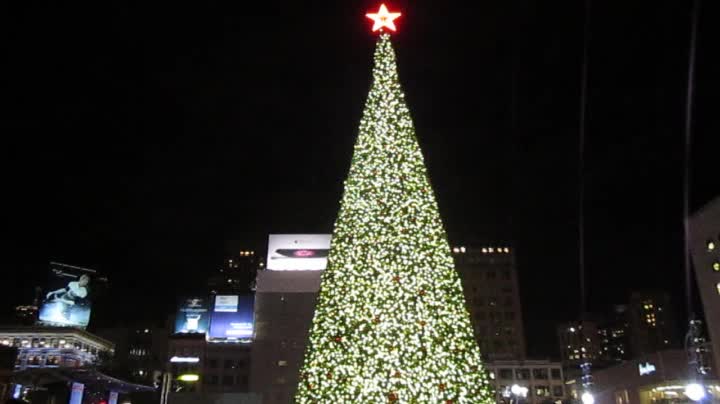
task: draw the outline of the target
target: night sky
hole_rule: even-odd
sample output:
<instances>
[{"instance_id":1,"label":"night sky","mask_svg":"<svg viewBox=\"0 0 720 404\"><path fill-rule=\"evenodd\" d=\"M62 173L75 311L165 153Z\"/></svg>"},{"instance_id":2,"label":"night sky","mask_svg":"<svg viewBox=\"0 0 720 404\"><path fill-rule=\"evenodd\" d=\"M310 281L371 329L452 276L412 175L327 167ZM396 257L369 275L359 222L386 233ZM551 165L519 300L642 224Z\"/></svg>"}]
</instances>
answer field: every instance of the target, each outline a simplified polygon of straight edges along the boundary
<instances>
[{"instance_id":1,"label":"night sky","mask_svg":"<svg viewBox=\"0 0 720 404\"><path fill-rule=\"evenodd\" d=\"M331 232L370 80L374 39L364 14L379 3L367 0L294 2L140 2L136 5L118 1L16 2L7 6L3 84L3 194L7 252L3 261L0 312L7 316L14 305L31 302L34 285L44 285L50 260L97 269L110 277L110 287L96 306L91 325L104 326L140 320L162 321L172 310L177 295L193 290L222 259L225 240L239 240L261 250L269 232ZM554 323L578 316L578 128L584 1L490 0L467 2L451 1L388 2L403 12L394 39L401 79L447 230L454 245L477 239L508 243L516 248L530 354L543 357L555 352ZM691 1L593 1L589 58L588 117L585 164L587 265L590 309L600 311L607 304L625 301L632 288L660 288L671 292L681 309L683 304L682 216L683 130ZM700 23L693 141L691 203L693 210L719 194L717 96L716 27L717 5L704 2Z\"/></svg>"}]
</instances>

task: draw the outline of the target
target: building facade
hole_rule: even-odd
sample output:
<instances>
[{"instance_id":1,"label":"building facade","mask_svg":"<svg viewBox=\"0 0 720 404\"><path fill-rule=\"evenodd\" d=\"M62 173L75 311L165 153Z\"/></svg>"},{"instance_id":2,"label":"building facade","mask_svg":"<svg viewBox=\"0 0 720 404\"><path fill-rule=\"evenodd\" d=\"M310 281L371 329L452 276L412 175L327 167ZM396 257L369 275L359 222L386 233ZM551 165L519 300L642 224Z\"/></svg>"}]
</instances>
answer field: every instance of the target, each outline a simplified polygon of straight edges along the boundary
<instances>
[{"instance_id":1,"label":"building facade","mask_svg":"<svg viewBox=\"0 0 720 404\"><path fill-rule=\"evenodd\" d=\"M645 404L668 403L686 403L691 402L685 395L685 386L693 381L688 370L687 354L683 349L659 351L646 355L641 359L634 359L603 369L594 371L592 391L595 399L595 404ZM704 381L707 396L707 400L702 402L713 403L720 402L720 386L714 373L709 375ZM570 395L577 399L582 388L579 379L568 380L567 387Z\"/></svg>"},{"instance_id":2,"label":"building facade","mask_svg":"<svg viewBox=\"0 0 720 404\"><path fill-rule=\"evenodd\" d=\"M715 363L720 365L720 196L694 214L690 221L690 251L692 258L695 276L704 310L707 329L710 337Z\"/></svg>"},{"instance_id":3,"label":"building facade","mask_svg":"<svg viewBox=\"0 0 720 404\"><path fill-rule=\"evenodd\" d=\"M677 329L677 321L674 307L671 302L669 294L658 291L635 291L631 293L628 309L631 351L634 357L639 357L678 345Z\"/></svg>"},{"instance_id":4,"label":"building facade","mask_svg":"<svg viewBox=\"0 0 720 404\"><path fill-rule=\"evenodd\" d=\"M631 358L630 343L630 330L629 311L627 305L613 305L611 314L598 324L598 335L599 351L598 356L599 362L609 365L618 363Z\"/></svg>"},{"instance_id":5,"label":"building facade","mask_svg":"<svg viewBox=\"0 0 720 404\"><path fill-rule=\"evenodd\" d=\"M18 352L14 370L22 370L36 368L78 368L96 364L104 358L110 358L114 353L114 345L109 341L83 330L74 328L48 327L36 326L32 327L18 327L0 328L0 345L17 348Z\"/></svg>"},{"instance_id":6,"label":"building facade","mask_svg":"<svg viewBox=\"0 0 720 404\"><path fill-rule=\"evenodd\" d=\"M567 397L564 381L562 363L543 360L517 360L503 361L489 361L485 365L490 375L489 379L496 393L496 401L499 403L507 401L507 395L514 384L522 388L527 388L527 395L525 402L529 404L537 404L561 400Z\"/></svg>"},{"instance_id":7,"label":"building facade","mask_svg":"<svg viewBox=\"0 0 720 404\"><path fill-rule=\"evenodd\" d=\"M461 279L467 307L473 325L475 337L479 344L483 356L488 360L525 359L526 349L522 317L522 308L519 293L518 278L514 254L510 247L504 246L454 246L452 251L458 273Z\"/></svg>"},{"instance_id":8,"label":"building facade","mask_svg":"<svg viewBox=\"0 0 720 404\"><path fill-rule=\"evenodd\" d=\"M299 370L302 364L310 326L313 319L322 271L268 271L258 272L255 308L256 330L252 353L251 391L262 394L263 403L291 403L299 380Z\"/></svg>"},{"instance_id":9,"label":"building facade","mask_svg":"<svg viewBox=\"0 0 720 404\"><path fill-rule=\"evenodd\" d=\"M565 323L557 327L557 332L562 363L566 372L573 378L579 371L580 365L587 362L596 363L600 356L601 352L601 347L597 322L593 320L585 320Z\"/></svg>"},{"instance_id":10,"label":"building facade","mask_svg":"<svg viewBox=\"0 0 720 404\"><path fill-rule=\"evenodd\" d=\"M114 367L119 371L127 375L129 381L146 385L158 385L167 360L168 344L168 333L166 328L156 327L151 324L139 324L134 326L99 329L96 334L112 342L115 346Z\"/></svg>"},{"instance_id":11,"label":"building facade","mask_svg":"<svg viewBox=\"0 0 720 404\"><path fill-rule=\"evenodd\" d=\"M249 249L232 248L228 247L229 251L220 266L211 275L208 279L208 285L211 294L244 294L253 291L255 287L255 279L258 269L261 269L264 265L262 258L253 250ZM235 245L235 243L229 243L229 245Z\"/></svg>"}]
</instances>

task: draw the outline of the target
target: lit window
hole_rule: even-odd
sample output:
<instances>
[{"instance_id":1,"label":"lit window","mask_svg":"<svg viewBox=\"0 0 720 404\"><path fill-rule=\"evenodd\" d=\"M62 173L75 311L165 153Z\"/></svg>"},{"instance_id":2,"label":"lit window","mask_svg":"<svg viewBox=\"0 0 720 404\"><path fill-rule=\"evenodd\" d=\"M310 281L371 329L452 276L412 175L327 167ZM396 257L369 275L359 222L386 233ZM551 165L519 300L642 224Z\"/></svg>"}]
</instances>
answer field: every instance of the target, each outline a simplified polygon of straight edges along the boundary
<instances>
[{"instance_id":1,"label":"lit window","mask_svg":"<svg viewBox=\"0 0 720 404\"><path fill-rule=\"evenodd\" d=\"M482 248L482 253L487 253L488 252L487 248Z\"/></svg>"},{"instance_id":2,"label":"lit window","mask_svg":"<svg viewBox=\"0 0 720 404\"><path fill-rule=\"evenodd\" d=\"M714 241L710 240L708 240L706 246L707 244L707 251L710 252L714 251L716 247L716 245Z\"/></svg>"},{"instance_id":3,"label":"lit window","mask_svg":"<svg viewBox=\"0 0 720 404\"><path fill-rule=\"evenodd\" d=\"M491 254L492 252L493 254L494 250L493 248L489 248L488 250Z\"/></svg>"},{"instance_id":4,"label":"lit window","mask_svg":"<svg viewBox=\"0 0 720 404\"><path fill-rule=\"evenodd\" d=\"M718 294L720 295L720 283L717 283L716 286Z\"/></svg>"},{"instance_id":5,"label":"lit window","mask_svg":"<svg viewBox=\"0 0 720 404\"><path fill-rule=\"evenodd\" d=\"M460 249L458 247L454 247L453 250L454 253L459 253Z\"/></svg>"},{"instance_id":6,"label":"lit window","mask_svg":"<svg viewBox=\"0 0 720 404\"><path fill-rule=\"evenodd\" d=\"M464 253L466 252L466 249L464 246L460 248L460 250L463 254Z\"/></svg>"},{"instance_id":7,"label":"lit window","mask_svg":"<svg viewBox=\"0 0 720 404\"><path fill-rule=\"evenodd\" d=\"M715 261L714 263L713 261L712 267L715 272L720 272L720 261Z\"/></svg>"},{"instance_id":8,"label":"lit window","mask_svg":"<svg viewBox=\"0 0 720 404\"><path fill-rule=\"evenodd\" d=\"M283 360L279 360L277 364L279 367L283 367L287 366L287 361Z\"/></svg>"}]
</instances>

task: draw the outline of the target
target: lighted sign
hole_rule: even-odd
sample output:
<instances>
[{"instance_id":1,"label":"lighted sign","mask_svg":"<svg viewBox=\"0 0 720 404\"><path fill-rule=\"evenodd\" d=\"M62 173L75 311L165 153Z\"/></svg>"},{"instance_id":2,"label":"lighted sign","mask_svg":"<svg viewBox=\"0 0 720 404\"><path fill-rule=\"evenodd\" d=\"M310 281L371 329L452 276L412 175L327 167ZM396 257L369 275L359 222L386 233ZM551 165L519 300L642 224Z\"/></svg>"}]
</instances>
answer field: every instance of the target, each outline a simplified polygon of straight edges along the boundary
<instances>
[{"instance_id":1,"label":"lighted sign","mask_svg":"<svg viewBox=\"0 0 720 404\"><path fill-rule=\"evenodd\" d=\"M327 262L330 246L331 234L288 234L274 235L269 235L268 250L268 260L267 269L279 271L304 270L323 270L327 267Z\"/></svg>"},{"instance_id":2,"label":"lighted sign","mask_svg":"<svg viewBox=\"0 0 720 404\"><path fill-rule=\"evenodd\" d=\"M641 376L648 375L653 373L656 371L656 367L652 364L648 362L644 363L640 363L638 364L639 374Z\"/></svg>"},{"instance_id":3,"label":"lighted sign","mask_svg":"<svg viewBox=\"0 0 720 404\"><path fill-rule=\"evenodd\" d=\"M180 302L176 316L175 329L175 333L206 333L209 325L209 318L208 299L205 297L192 297L184 299Z\"/></svg>"},{"instance_id":4,"label":"lighted sign","mask_svg":"<svg viewBox=\"0 0 720 404\"><path fill-rule=\"evenodd\" d=\"M219 295L215 297L215 302L211 316L210 328L208 335L208 340L247 340L253 337L254 331L254 297L251 295Z\"/></svg>"},{"instance_id":5,"label":"lighted sign","mask_svg":"<svg viewBox=\"0 0 720 404\"><path fill-rule=\"evenodd\" d=\"M173 356L170 360L171 363L197 363L201 360L197 357L184 357Z\"/></svg>"},{"instance_id":6,"label":"lighted sign","mask_svg":"<svg viewBox=\"0 0 720 404\"><path fill-rule=\"evenodd\" d=\"M92 289L98 276L94 270L56 263L50 263L50 277L39 312L39 319L42 324L56 326L65 326L85 328L89 323L91 308Z\"/></svg>"},{"instance_id":7,"label":"lighted sign","mask_svg":"<svg viewBox=\"0 0 720 404\"><path fill-rule=\"evenodd\" d=\"M119 393L115 391L111 391L109 395L108 404L117 404L118 400Z\"/></svg>"},{"instance_id":8,"label":"lighted sign","mask_svg":"<svg viewBox=\"0 0 720 404\"><path fill-rule=\"evenodd\" d=\"M401 13L397 12L390 13L385 5L386 4L381 4L378 13L367 13L366 16L374 21L374 24L372 30L374 32L379 30L382 31L382 28L386 27L392 31L396 31L396 27L394 23L394 20L401 16Z\"/></svg>"},{"instance_id":9,"label":"lighted sign","mask_svg":"<svg viewBox=\"0 0 720 404\"><path fill-rule=\"evenodd\" d=\"M183 374L178 377L178 380L188 382L195 382L199 380L199 375L195 374Z\"/></svg>"},{"instance_id":10,"label":"lighted sign","mask_svg":"<svg viewBox=\"0 0 720 404\"><path fill-rule=\"evenodd\" d=\"M231 312L233 313L238 311L239 296L235 295L219 295L215 297L214 312Z\"/></svg>"}]
</instances>

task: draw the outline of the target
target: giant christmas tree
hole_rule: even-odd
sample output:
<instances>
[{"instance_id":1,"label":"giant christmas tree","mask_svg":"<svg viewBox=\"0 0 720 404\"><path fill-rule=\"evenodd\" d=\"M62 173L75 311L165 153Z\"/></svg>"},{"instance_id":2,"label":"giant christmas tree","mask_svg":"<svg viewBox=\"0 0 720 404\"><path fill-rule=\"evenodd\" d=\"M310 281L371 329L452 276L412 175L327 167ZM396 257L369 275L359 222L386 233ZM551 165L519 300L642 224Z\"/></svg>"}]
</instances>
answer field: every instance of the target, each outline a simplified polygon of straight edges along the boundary
<instances>
[{"instance_id":1,"label":"giant christmas tree","mask_svg":"<svg viewBox=\"0 0 720 404\"><path fill-rule=\"evenodd\" d=\"M455 269L446 235L398 78L395 57L389 34L380 33L374 57L373 83L367 100L351 165L334 230L327 268L323 275L321 287L296 397L297 403L491 403L491 396L468 314L465 307L461 283ZM375 27L395 29L392 20L400 15L391 13L383 5L379 13L367 16L376 19Z\"/></svg>"}]
</instances>

